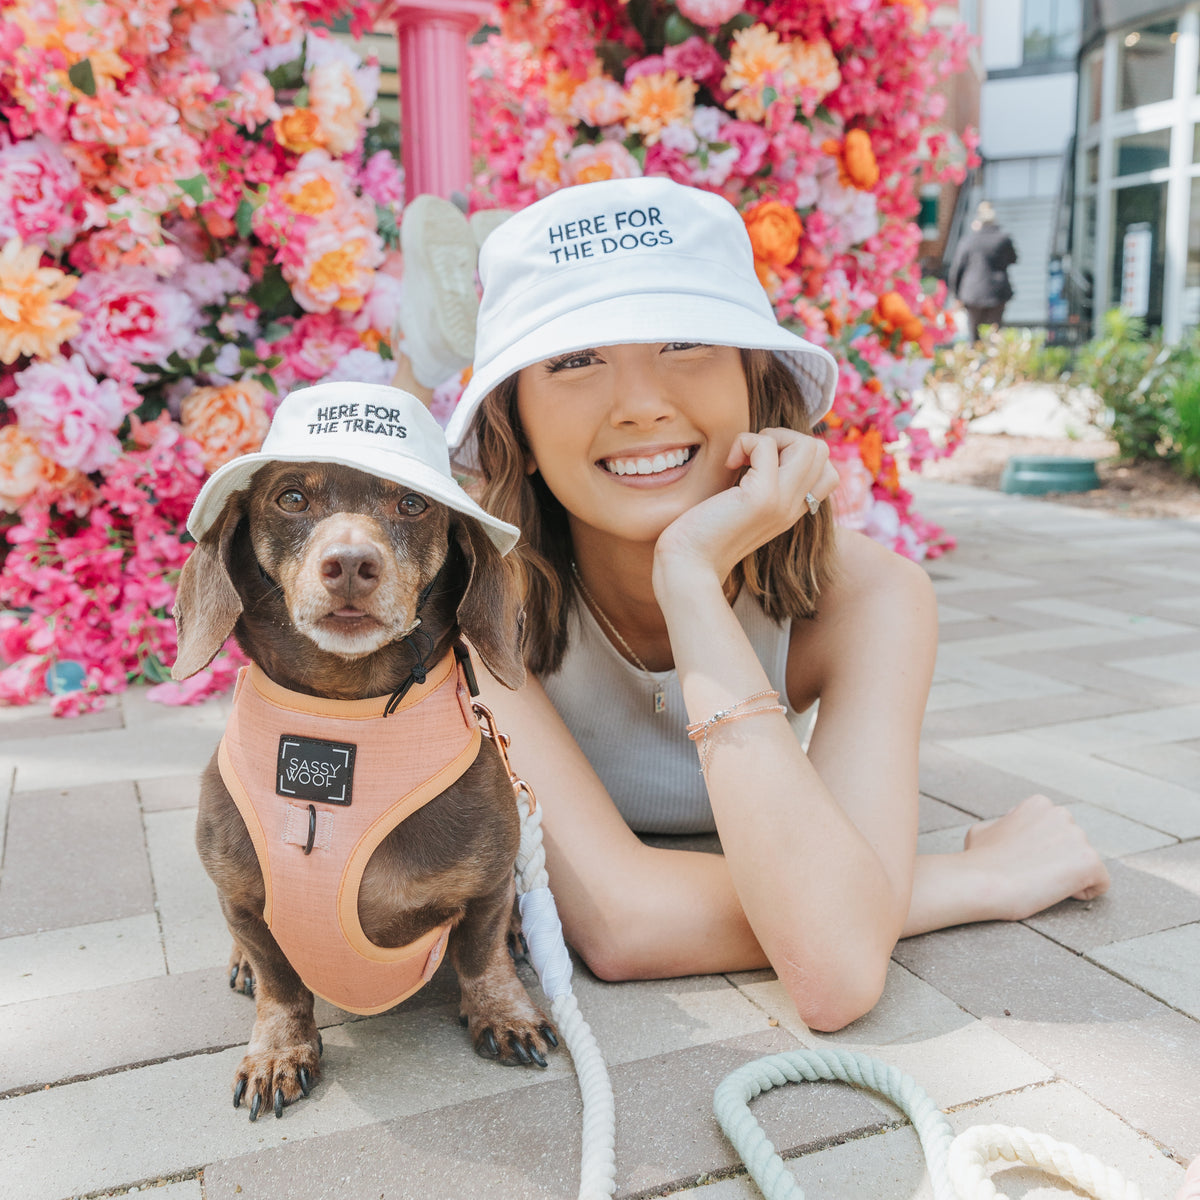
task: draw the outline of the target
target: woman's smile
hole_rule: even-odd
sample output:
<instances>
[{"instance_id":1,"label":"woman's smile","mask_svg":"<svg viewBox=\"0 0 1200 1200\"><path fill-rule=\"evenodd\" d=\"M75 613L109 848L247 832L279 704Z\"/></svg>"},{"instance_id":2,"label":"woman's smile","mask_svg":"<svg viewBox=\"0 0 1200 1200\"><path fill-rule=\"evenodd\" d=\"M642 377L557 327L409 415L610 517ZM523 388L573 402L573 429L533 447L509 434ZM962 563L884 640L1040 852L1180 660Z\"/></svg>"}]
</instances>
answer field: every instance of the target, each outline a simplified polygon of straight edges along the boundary
<instances>
[{"instance_id":1,"label":"woman's smile","mask_svg":"<svg viewBox=\"0 0 1200 1200\"><path fill-rule=\"evenodd\" d=\"M638 486L653 486L673 482L682 477L699 447L694 445L667 448L641 447L597 460L597 465L609 475L618 477L623 483Z\"/></svg>"}]
</instances>

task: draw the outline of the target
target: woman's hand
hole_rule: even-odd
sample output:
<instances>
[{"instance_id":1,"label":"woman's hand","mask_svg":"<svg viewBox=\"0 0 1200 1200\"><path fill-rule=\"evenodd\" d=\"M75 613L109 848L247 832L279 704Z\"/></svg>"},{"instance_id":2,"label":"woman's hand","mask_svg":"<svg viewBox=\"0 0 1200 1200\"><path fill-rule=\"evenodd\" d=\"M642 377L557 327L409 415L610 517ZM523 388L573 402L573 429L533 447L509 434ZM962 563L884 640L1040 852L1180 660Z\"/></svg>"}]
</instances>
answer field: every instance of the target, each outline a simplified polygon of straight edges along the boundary
<instances>
[{"instance_id":1,"label":"woman's hand","mask_svg":"<svg viewBox=\"0 0 1200 1200\"><path fill-rule=\"evenodd\" d=\"M744 470L737 484L703 501L676 519L661 534L655 548L654 585L660 604L664 598L662 589L681 573L694 578L695 571L712 572L722 584L740 560L809 515L807 494L823 502L839 483L825 441L787 429L772 428L756 433L742 433L732 445L725 464L729 470Z\"/></svg>"}]
</instances>

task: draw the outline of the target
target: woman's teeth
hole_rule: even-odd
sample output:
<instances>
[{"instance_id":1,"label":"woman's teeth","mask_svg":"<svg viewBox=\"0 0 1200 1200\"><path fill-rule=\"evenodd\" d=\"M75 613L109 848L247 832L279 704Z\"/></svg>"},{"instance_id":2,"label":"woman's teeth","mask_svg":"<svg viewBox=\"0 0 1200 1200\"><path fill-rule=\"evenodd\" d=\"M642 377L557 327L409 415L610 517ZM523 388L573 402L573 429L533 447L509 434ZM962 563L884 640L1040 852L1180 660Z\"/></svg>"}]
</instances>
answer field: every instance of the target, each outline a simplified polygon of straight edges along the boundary
<instances>
[{"instance_id":1,"label":"woman's teeth","mask_svg":"<svg viewBox=\"0 0 1200 1200\"><path fill-rule=\"evenodd\" d=\"M651 458L604 459L605 469L618 476L631 475L646 475L659 473L684 464L691 458L691 448L686 448L655 455Z\"/></svg>"}]
</instances>

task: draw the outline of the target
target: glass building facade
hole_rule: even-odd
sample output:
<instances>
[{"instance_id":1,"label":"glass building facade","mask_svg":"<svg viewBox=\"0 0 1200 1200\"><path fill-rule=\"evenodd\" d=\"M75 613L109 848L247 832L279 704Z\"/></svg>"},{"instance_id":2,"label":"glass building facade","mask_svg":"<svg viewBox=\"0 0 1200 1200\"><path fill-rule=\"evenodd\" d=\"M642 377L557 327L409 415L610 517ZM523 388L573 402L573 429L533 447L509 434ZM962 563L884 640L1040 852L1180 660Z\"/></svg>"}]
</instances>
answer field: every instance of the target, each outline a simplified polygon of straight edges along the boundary
<instances>
[{"instance_id":1,"label":"glass building facade","mask_svg":"<svg viewBox=\"0 0 1200 1200\"><path fill-rule=\"evenodd\" d=\"M1159 6L1109 1L1095 7L1080 56L1079 97L1073 168L1074 184L1067 291L1075 314L1090 322L1110 308L1123 307L1174 340L1200 324L1200 3Z\"/></svg>"}]
</instances>

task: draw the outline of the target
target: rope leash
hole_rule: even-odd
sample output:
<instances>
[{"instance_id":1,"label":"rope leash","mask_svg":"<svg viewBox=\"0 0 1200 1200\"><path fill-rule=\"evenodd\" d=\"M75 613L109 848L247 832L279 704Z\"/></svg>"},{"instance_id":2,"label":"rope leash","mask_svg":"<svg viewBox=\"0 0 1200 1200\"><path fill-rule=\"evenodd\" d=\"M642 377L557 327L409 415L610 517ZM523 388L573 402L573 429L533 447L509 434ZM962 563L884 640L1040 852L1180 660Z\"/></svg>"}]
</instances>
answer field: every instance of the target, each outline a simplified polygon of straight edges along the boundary
<instances>
[{"instance_id":1,"label":"rope leash","mask_svg":"<svg viewBox=\"0 0 1200 1200\"><path fill-rule=\"evenodd\" d=\"M514 871L524 937L528 945L528 957L551 1004L551 1013L574 1063L583 1103L579 1200L606 1200L616 1192L615 1108L611 1084L604 1061L591 1029L579 1009L571 987L572 967L547 875L541 825L543 818L529 785L515 775L507 758L508 737L498 730L491 712L477 700L473 703L486 735L495 743L512 784L521 820L521 839Z\"/></svg>"},{"instance_id":2,"label":"rope leash","mask_svg":"<svg viewBox=\"0 0 1200 1200\"><path fill-rule=\"evenodd\" d=\"M1097 1200L1142 1200L1141 1189L1092 1156L1074 1147L1018 1127L998 1125L974 1126L955 1137L949 1121L911 1077L875 1058L852 1052L823 1048L784 1053L755 1060L728 1075L714 1092L714 1114L766 1200L804 1200L804 1192L751 1113L748 1101L778 1085L801 1081L838 1080L877 1093L895 1104L911 1120L924 1150L935 1200L1006 1200L987 1175L986 1166L993 1161L1021 1162L1063 1179Z\"/></svg>"}]
</instances>

